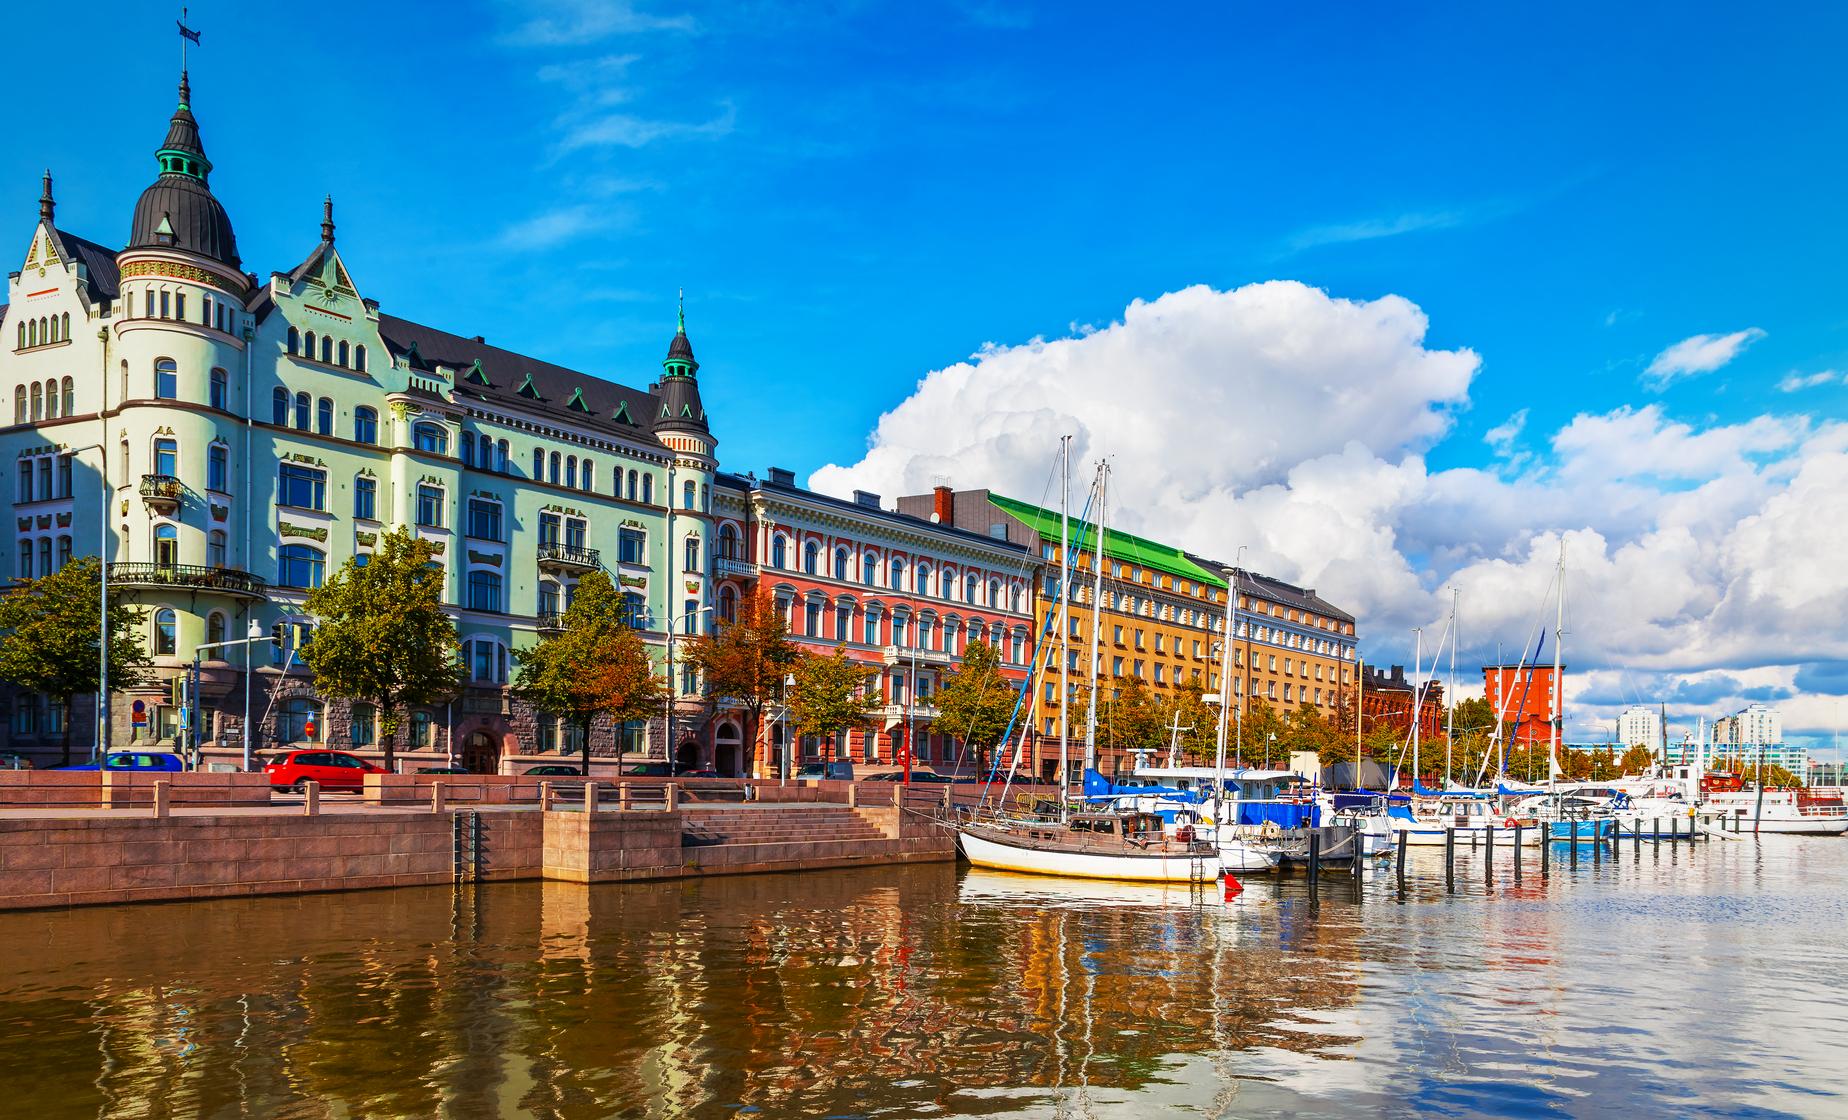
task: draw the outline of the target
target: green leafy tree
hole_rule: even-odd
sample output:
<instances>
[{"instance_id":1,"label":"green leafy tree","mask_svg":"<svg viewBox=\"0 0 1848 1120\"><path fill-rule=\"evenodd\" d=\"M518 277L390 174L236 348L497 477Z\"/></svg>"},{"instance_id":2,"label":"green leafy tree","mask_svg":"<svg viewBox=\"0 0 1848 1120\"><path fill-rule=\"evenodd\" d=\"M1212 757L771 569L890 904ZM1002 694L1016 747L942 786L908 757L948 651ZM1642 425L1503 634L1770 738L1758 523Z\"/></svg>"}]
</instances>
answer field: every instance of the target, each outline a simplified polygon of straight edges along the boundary
<instances>
[{"instance_id":1,"label":"green leafy tree","mask_svg":"<svg viewBox=\"0 0 1848 1120\"><path fill-rule=\"evenodd\" d=\"M843 645L827 657L801 654L791 673L796 682L787 695L789 723L798 734L815 736L831 744L841 732L868 725L881 700L872 686L877 671L849 658Z\"/></svg>"},{"instance_id":2,"label":"green leafy tree","mask_svg":"<svg viewBox=\"0 0 1848 1120\"><path fill-rule=\"evenodd\" d=\"M713 705L730 704L743 713L752 772L762 776L762 762L758 754L758 742L764 708L784 695L784 681L803 654L789 639L786 620L766 590L740 600L734 620L720 623L711 634L694 636L680 646L684 660L698 669Z\"/></svg>"},{"instance_id":3,"label":"green leafy tree","mask_svg":"<svg viewBox=\"0 0 1848 1120\"><path fill-rule=\"evenodd\" d=\"M65 711L61 762L71 764L72 722L69 717L74 696L99 692L98 636L100 629L100 564L94 557L74 560L53 574L17 582L0 597L0 679L18 688L56 698ZM151 664L141 638L145 612L110 596L108 692L139 686L149 681Z\"/></svg>"},{"instance_id":4,"label":"green leafy tree","mask_svg":"<svg viewBox=\"0 0 1848 1120\"><path fill-rule=\"evenodd\" d=\"M1179 687L1171 695L1156 697L1155 710L1164 752L1172 744L1178 741L1178 752L1183 765L1209 765L1216 756L1218 708L1205 702L1202 687L1190 683Z\"/></svg>"},{"instance_id":5,"label":"green leafy tree","mask_svg":"<svg viewBox=\"0 0 1848 1120\"><path fill-rule=\"evenodd\" d=\"M1263 699L1253 698L1244 713L1241 729L1235 730L1234 759L1247 767L1270 768L1287 757L1287 741L1288 727L1282 716Z\"/></svg>"},{"instance_id":6,"label":"green leafy tree","mask_svg":"<svg viewBox=\"0 0 1848 1120\"><path fill-rule=\"evenodd\" d=\"M1121 679L1116 686L1114 696L1106 696L1100 705L1099 737L1103 744L1114 750L1124 752L1138 750L1158 751L1165 746L1159 713L1150 692L1139 677L1130 676Z\"/></svg>"},{"instance_id":7,"label":"green leafy tree","mask_svg":"<svg viewBox=\"0 0 1848 1120\"><path fill-rule=\"evenodd\" d=\"M1450 718L1459 737L1466 732L1479 732L1487 735L1493 732L1496 722L1493 704L1485 698L1477 697L1463 700L1454 705Z\"/></svg>"},{"instance_id":8,"label":"green leafy tree","mask_svg":"<svg viewBox=\"0 0 1848 1120\"><path fill-rule=\"evenodd\" d=\"M313 674L315 686L321 696L371 704L378 713L384 764L388 770L395 767L395 740L405 706L427 705L453 696L460 688L459 643L456 627L441 603L442 571L434 565L437 553L433 545L400 527L382 535L368 563L361 567L350 558L331 578L308 594L304 605L314 620L313 640L302 649L301 658Z\"/></svg>"},{"instance_id":9,"label":"green leafy tree","mask_svg":"<svg viewBox=\"0 0 1848 1120\"><path fill-rule=\"evenodd\" d=\"M599 570L581 576L562 620L563 630L544 636L536 645L516 653L517 669L513 692L540 712L570 720L579 730L583 765L587 774L591 753L591 729L598 716L606 716L618 726L661 715L666 689L657 677L647 645L631 623L629 607L606 573ZM617 744L620 758L620 730Z\"/></svg>"},{"instance_id":10,"label":"green leafy tree","mask_svg":"<svg viewBox=\"0 0 1848 1120\"><path fill-rule=\"evenodd\" d=\"M1001 741L1013 716L1017 694L1013 685L1001 674L999 653L989 643L975 638L966 645L959 668L944 681L934 699L938 712L936 725L939 730L957 737L973 751L977 765L985 767L992 751L1004 746Z\"/></svg>"}]
</instances>

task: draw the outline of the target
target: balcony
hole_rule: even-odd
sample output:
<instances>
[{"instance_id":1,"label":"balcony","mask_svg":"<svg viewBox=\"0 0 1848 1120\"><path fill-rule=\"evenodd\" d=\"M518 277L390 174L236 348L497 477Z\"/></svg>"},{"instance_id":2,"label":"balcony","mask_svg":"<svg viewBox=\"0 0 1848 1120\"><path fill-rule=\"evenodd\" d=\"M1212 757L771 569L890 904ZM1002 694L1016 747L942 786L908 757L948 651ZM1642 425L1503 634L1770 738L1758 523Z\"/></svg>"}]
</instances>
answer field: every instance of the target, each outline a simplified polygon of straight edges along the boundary
<instances>
[{"instance_id":1,"label":"balcony","mask_svg":"<svg viewBox=\"0 0 1848 1120\"><path fill-rule=\"evenodd\" d=\"M554 543L541 543L537 550L537 561L541 568L577 572L595 570L601 566L599 550Z\"/></svg>"},{"instance_id":2,"label":"balcony","mask_svg":"<svg viewBox=\"0 0 1848 1120\"><path fill-rule=\"evenodd\" d=\"M915 664L921 667L951 668L958 664L958 658L954 655L938 650L928 650L888 645L883 648L883 661L887 666L911 665L915 659Z\"/></svg>"},{"instance_id":3,"label":"balcony","mask_svg":"<svg viewBox=\"0 0 1848 1120\"><path fill-rule=\"evenodd\" d=\"M109 565L108 581L114 586L210 591L239 598L262 599L266 597L268 586L265 580L240 570L202 565L145 563L141 562L114 562Z\"/></svg>"},{"instance_id":4,"label":"balcony","mask_svg":"<svg viewBox=\"0 0 1848 1120\"><path fill-rule=\"evenodd\" d=\"M754 578L757 574L756 565L741 556L718 555L714 557L712 562L713 574L721 578L729 576L747 578Z\"/></svg>"},{"instance_id":5,"label":"balcony","mask_svg":"<svg viewBox=\"0 0 1848 1120\"><path fill-rule=\"evenodd\" d=\"M159 474L142 475L139 488L140 495L149 507L166 512L170 512L178 508L184 498L184 487L181 481L174 476Z\"/></svg>"},{"instance_id":6,"label":"balcony","mask_svg":"<svg viewBox=\"0 0 1848 1120\"><path fill-rule=\"evenodd\" d=\"M550 633L562 633L566 628L565 617L562 612L543 612L537 615L536 629L543 634Z\"/></svg>"},{"instance_id":7,"label":"balcony","mask_svg":"<svg viewBox=\"0 0 1848 1120\"><path fill-rule=\"evenodd\" d=\"M926 700L909 706L903 703L887 704L874 709L875 718L879 720L889 729L896 725L903 725L909 717L914 724L922 724L936 719L939 713L935 705Z\"/></svg>"}]
</instances>

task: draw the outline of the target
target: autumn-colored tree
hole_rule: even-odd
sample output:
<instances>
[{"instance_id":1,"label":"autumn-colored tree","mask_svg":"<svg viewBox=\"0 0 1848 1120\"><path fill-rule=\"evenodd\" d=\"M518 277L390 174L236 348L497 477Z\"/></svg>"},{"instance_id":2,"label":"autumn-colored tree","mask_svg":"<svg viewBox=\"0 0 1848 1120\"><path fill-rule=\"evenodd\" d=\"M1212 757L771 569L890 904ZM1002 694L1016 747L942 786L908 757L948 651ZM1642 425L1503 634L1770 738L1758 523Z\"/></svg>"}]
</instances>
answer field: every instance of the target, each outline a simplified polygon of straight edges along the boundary
<instances>
[{"instance_id":1,"label":"autumn-colored tree","mask_svg":"<svg viewBox=\"0 0 1848 1120\"><path fill-rule=\"evenodd\" d=\"M783 695L784 681L801 657L801 651L789 640L787 622L767 590L740 600L734 620L720 623L711 634L693 636L680 645L683 659L698 669L713 705L730 704L743 714L752 772L761 776L763 761L757 754L759 731L765 707Z\"/></svg>"},{"instance_id":2,"label":"autumn-colored tree","mask_svg":"<svg viewBox=\"0 0 1848 1120\"><path fill-rule=\"evenodd\" d=\"M395 766L395 739L404 706L426 705L453 696L460 688L459 643L456 627L441 603L442 572L432 565L437 555L434 545L401 527L383 534L363 567L350 558L324 585L309 592L304 607L314 619L313 639L299 654L314 676L315 687L322 696L372 704L378 712L384 764L389 771Z\"/></svg>"},{"instance_id":3,"label":"autumn-colored tree","mask_svg":"<svg viewBox=\"0 0 1848 1120\"><path fill-rule=\"evenodd\" d=\"M1450 718L1451 723L1459 737L1465 732L1480 732L1486 735L1493 732L1496 722L1494 705L1487 698L1476 697L1462 700L1454 705Z\"/></svg>"},{"instance_id":4,"label":"autumn-colored tree","mask_svg":"<svg viewBox=\"0 0 1848 1120\"><path fill-rule=\"evenodd\" d=\"M1155 712L1160 730L1164 751L1178 743L1178 754L1183 765L1209 765L1216 759L1218 708L1205 702L1202 687L1191 683L1180 686L1170 695L1156 697Z\"/></svg>"},{"instance_id":5,"label":"autumn-colored tree","mask_svg":"<svg viewBox=\"0 0 1848 1120\"><path fill-rule=\"evenodd\" d=\"M800 655L791 672L796 682L787 695L789 723L796 734L816 736L826 743L833 743L841 732L868 725L880 701L876 688L872 687L877 671L849 658L843 645L828 656Z\"/></svg>"},{"instance_id":6,"label":"autumn-colored tree","mask_svg":"<svg viewBox=\"0 0 1848 1120\"><path fill-rule=\"evenodd\" d=\"M1748 755L1731 755L1718 758L1713 765L1714 769L1738 774L1748 784L1758 783L1761 766L1759 759L1755 752ZM1802 788L1805 784L1804 780L1781 765L1767 763L1762 766L1766 788Z\"/></svg>"},{"instance_id":7,"label":"autumn-colored tree","mask_svg":"<svg viewBox=\"0 0 1848 1120\"><path fill-rule=\"evenodd\" d=\"M86 557L72 561L52 574L18 581L0 596L0 679L19 689L56 698L64 708L62 764L71 764L72 734L71 705L75 696L99 691L98 639L100 628L100 567L97 559ZM110 596L108 692L146 683L151 665L141 636L145 613Z\"/></svg>"},{"instance_id":8,"label":"autumn-colored tree","mask_svg":"<svg viewBox=\"0 0 1848 1120\"><path fill-rule=\"evenodd\" d=\"M1619 768L1623 774L1638 775L1645 773L1655 764L1655 753L1650 747L1638 744L1626 749L1619 760Z\"/></svg>"},{"instance_id":9,"label":"autumn-colored tree","mask_svg":"<svg viewBox=\"0 0 1848 1120\"><path fill-rule=\"evenodd\" d=\"M973 639L966 645L958 669L943 682L934 699L938 711L937 730L955 736L970 749L977 766L986 767L993 751L1004 746L1002 741L1014 716L1018 691L1000 672L1000 657L995 648L985 641Z\"/></svg>"},{"instance_id":10,"label":"autumn-colored tree","mask_svg":"<svg viewBox=\"0 0 1848 1120\"><path fill-rule=\"evenodd\" d=\"M1114 695L1105 692L1099 708L1099 739L1101 744L1120 752L1139 750L1157 751L1164 746L1159 714L1149 690L1139 677L1130 676L1121 679L1115 686Z\"/></svg>"},{"instance_id":11,"label":"autumn-colored tree","mask_svg":"<svg viewBox=\"0 0 1848 1120\"><path fill-rule=\"evenodd\" d=\"M591 753L591 729L598 716L606 716L618 726L662 714L665 691L645 642L631 623L629 605L604 571L593 571L581 577L562 619L562 628L515 655L518 665L513 691L540 712L569 719L579 730L583 765L587 774ZM622 740L619 730L616 743L620 761Z\"/></svg>"},{"instance_id":12,"label":"autumn-colored tree","mask_svg":"<svg viewBox=\"0 0 1848 1120\"><path fill-rule=\"evenodd\" d=\"M1277 761L1287 756L1287 747L1284 741L1289 729L1285 721L1264 699L1253 698L1243 715L1242 727L1235 729L1233 737L1233 758L1246 767L1269 768Z\"/></svg>"}]
</instances>

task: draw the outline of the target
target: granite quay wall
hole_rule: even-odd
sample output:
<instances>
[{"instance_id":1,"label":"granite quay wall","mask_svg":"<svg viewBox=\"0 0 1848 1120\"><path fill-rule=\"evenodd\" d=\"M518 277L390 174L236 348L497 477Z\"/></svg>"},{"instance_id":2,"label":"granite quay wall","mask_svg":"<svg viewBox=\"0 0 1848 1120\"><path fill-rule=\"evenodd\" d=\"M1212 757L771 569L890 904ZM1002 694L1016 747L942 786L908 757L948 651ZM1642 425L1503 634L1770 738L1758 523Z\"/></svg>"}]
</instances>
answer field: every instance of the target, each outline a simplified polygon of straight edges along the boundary
<instances>
[{"instance_id":1,"label":"granite quay wall","mask_svg":"<svg viewBox=\"0 0 1848 1120\"><path fill-rule=\"evenodd\" d=\"M157 783L167 784L169 804L175 807L219 807L269 805L272 793L265 774L198 772L170 773L93 771L0 771L0 807L71 808L117 809L153 805Z\"/></svg>"}]
</instances>

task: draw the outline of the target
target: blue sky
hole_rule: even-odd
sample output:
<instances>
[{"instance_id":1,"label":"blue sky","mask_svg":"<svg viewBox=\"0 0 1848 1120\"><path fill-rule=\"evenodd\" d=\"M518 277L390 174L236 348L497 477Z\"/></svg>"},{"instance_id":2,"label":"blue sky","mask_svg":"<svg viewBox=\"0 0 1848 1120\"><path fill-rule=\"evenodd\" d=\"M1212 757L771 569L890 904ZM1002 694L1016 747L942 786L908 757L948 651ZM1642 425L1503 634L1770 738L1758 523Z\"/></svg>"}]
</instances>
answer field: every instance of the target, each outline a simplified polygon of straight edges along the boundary
<instances>
[{"instance_id":1,"label":"blue sky","mask_svg":"<svg viewBox=\"0 0 1848 1120\"><path fill-rule=\"evenodd\" d=\"M1465 393L1431 398L1446 433L1373 453L1396 470L1413 458L1442 491L1479 470L1553 496L1564 513L1523 529L1566 534L1598 520L1559 479L1610 464L1564 461L1554 438L1628 438L1580 418L1648 417L1648 438L1729 439L1769 485L1796 472L1794 415L1812 432L1844 415L1841 377L1787 393L1779 383L1848 368L1848 315L1838 274L1848 246L1840 211L1848 138L1843 8L1690 4L1432 6L1215 4L1173 8L999 3L323 5L314 9L204 1L192 4L194 106L249 269L290 268L313 246L323 193L335 195L342 250L358 284L390 311L634 384L653 378L672 330L674 290L687 288L688 319L726 463L739 469L857 463L877 422L928 376L994 343L1006 348L1123 320L1126 306L1199 284L1218 292L1287 279L1353 302L1401 296L1426 317L1422 348L1479 357ZM46 164L57 173L60 225L99 240L120 241L170 111L179 44L169 10L141 3L103 6L76 30L54 6L12 12L5 51L15 75L40 74L4 150L0 187L23 236ZM1255 528L1245 536L1280 574L1340 589L1386 633L1433 618L1445 584L1477 564L1521 562L1528 543L1510 532L1463 547L1410 526L1480 513L1428 494L1388 520L1416 588L1385 589ZM1655 673L1772 668L1765 651L1671 655L1666 637L1642 660ZM1705 459L1705 473L1658 461L1623 466L1664 501L1727 475ZM1819 633L1781 667L1827 681L1848 652ZM1710 368L1658 384L1659 354L1706 334ZM1187 392L1156 367L1124 370L1126 411L1145 393ZM1739 438L1740 425L1782 422L1785 438ZM1239 484L1285 486L1287 463Z\"/></svg>"}]
</instances>

